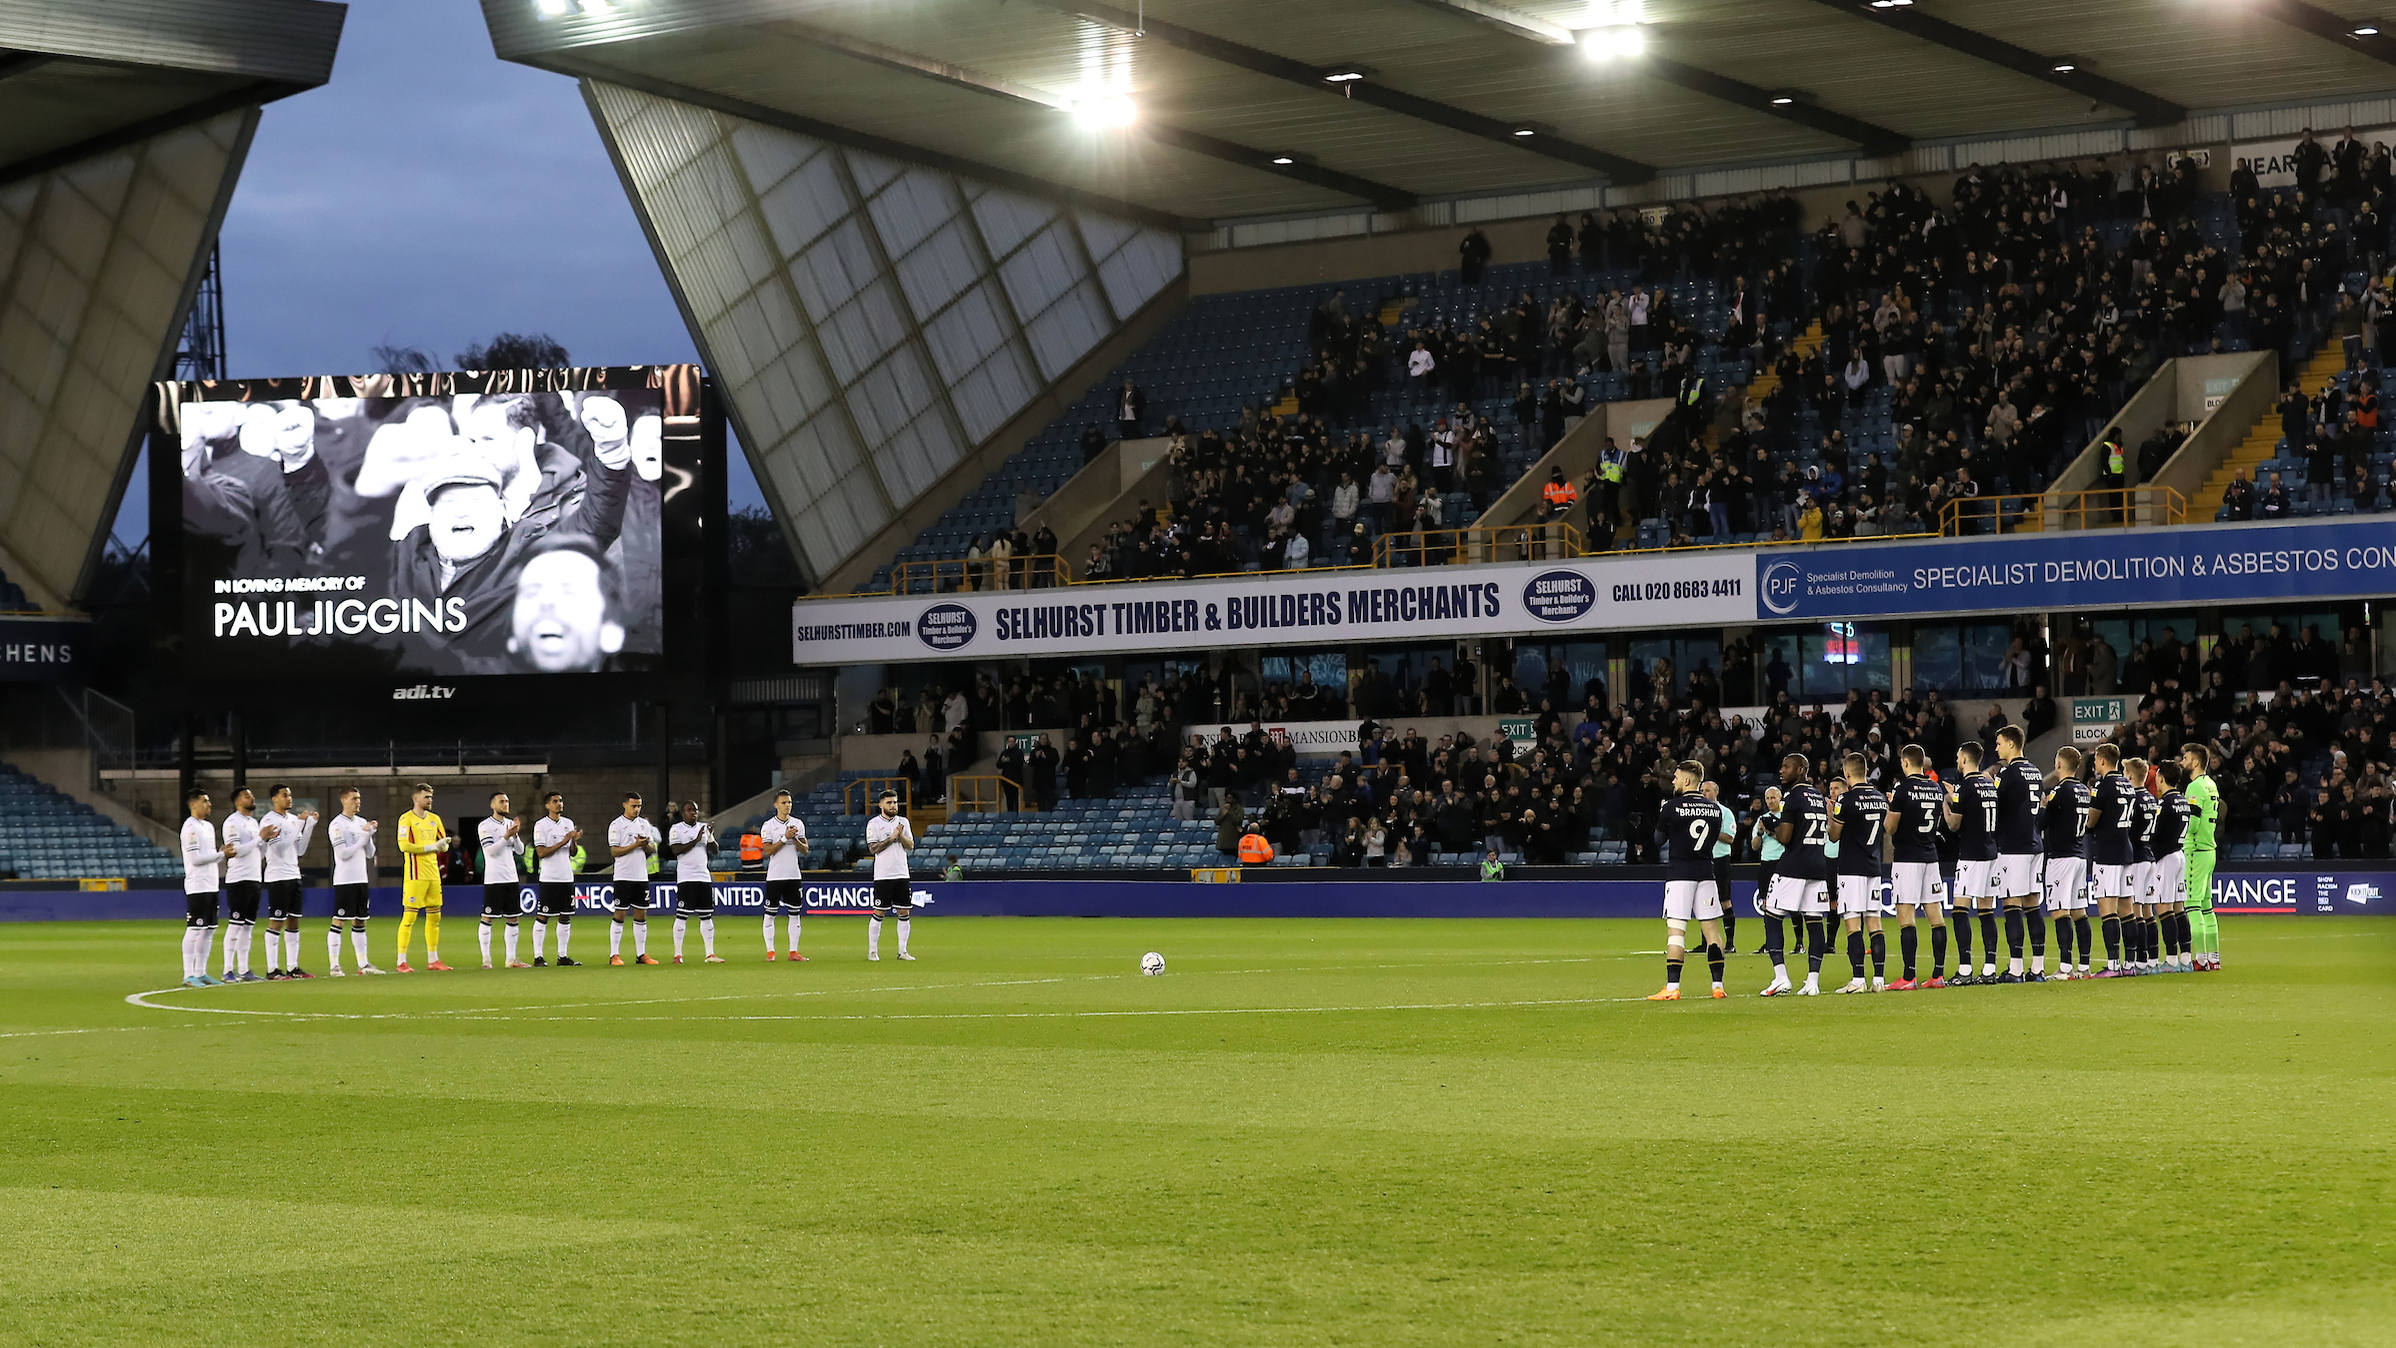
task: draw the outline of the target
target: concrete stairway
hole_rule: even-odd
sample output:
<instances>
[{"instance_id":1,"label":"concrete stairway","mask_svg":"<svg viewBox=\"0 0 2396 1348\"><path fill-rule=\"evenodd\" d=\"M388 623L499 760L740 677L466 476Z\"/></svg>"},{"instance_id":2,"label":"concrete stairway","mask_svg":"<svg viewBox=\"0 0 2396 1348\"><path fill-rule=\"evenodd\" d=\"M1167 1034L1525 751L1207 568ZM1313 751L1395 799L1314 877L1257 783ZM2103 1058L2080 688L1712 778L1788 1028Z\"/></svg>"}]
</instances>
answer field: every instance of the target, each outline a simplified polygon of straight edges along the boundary
<instances>
[{"instance_id":1,"label":"concrete stairway","mask_svg":"<svg viewBox=\"0 0 2396 1348\"><path fill-rule=\"evenodd\" d=\"M2242 467L2259 491L2264 484L2258 481L2257 465L2272 458L2281 435L2278 409L2273 405L2254 424L2242 441L2187 501L2190 522L2209 522L2223 502L2224 492ZM2341 345L2328 341L2313 353L2299 374L2302 389L2318 390L2344 369Z\"/></svg>"}]
</instances>

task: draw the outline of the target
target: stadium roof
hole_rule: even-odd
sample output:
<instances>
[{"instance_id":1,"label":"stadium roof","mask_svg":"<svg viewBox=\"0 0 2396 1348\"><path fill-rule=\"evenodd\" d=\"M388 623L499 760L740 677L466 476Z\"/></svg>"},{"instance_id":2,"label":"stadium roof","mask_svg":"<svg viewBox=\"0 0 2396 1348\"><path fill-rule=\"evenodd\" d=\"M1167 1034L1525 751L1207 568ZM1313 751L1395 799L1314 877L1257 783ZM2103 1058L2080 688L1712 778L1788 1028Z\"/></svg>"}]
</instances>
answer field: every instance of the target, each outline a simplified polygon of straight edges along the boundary
<instances>
[{"instance_id":1,"label":"stadium roof","mask_svg":"<svg viewBox=\"0 0 2396 1348\"><path fill-rule=\"evenodd\" d=\"M2181 123L2192 112L2335 100L2396 90L2396 36L2377 33L2364 3L2271 0L2009 0L2003 5L1917 0L1122 0L482 0L499 55L971 174L1178 225L1514 192L1598 179L1629 186L1672 170L1893 152L1930 141ZM1129 130L1092 133L1070 115L1075 102L1127 89L1139 111ZM1643 54L1593 61L1575 40L1625 13L1637 16Z\"/></svg>"},{"instance_id":2,"label":"stadium roof","mask_svg":"<svg viewBox=\"0 0 2396 1348\"><path fill-rule=\"evenodd\" d=\"M34 3L0 2L0 183L21 179L232 110L268 102L324 83L329 78L346 6L312 0L80 0L73 3Z\"/></svg>"}]
</instances>

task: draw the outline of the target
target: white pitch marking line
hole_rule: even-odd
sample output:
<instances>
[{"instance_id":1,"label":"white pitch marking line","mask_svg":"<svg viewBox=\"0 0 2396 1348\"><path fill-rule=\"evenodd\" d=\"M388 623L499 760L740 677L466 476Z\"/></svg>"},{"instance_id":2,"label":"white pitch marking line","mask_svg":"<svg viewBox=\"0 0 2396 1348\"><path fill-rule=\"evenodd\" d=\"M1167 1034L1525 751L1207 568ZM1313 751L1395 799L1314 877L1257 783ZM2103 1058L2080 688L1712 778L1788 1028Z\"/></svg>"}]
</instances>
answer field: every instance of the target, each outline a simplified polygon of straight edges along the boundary
<instances>
[{"instance_id":1,"label":"white pitch marking line","mask_svg":"<svg viewBox=\"0 0 2396 1348\"><path fill-rule=\"evenodd\" d=\"M502 1006L448 1010L369 1012L309 1011L213 1007L184 1004L162 1004L145 1000L155 996L191 990L180 986L130 994L124 1000L144 1009L238 1015L299 1020L318 1019L382 1020L391 1019L520 1019L521 1015L500 1014L601 1007L707 1003L721 1001L972 989L1053 984L1075 980L1058 976L1054 978L898 985L857 989L825 988L685 997L597 1001L512 1007ZM1215 976L1231 976L1419 968L1462 968L1591 963L1602 957L1559 957L1522 960L1499 960L1269 968L1203 971ZM1079 975L1079 981L1105 981L1133 977L1129 974Z\"/></svg>"},{"instance_id":2,"label":"white pitch marking line","mask_svg":"<svg viewBox=\"0 0 2396 1348\"><path fill-rule=\"evenodd\" d=\"M667 1017L551 1017L543 1019L587 1021L713 1020L743 1022L763 1021L962 1020L1048 1018L1101 1018L1229 1015L1326 1014L1424 1010L1491 1009L1610 1004L1646 1001L1645 997L1627 997L1438 1003L1289 1007L1203 1008L991 1013L840 1013L820 1015L766 1015ZM524 1019L519 1017L491 1016L474 1018L501 1021Z\"/></svg>"}]
</instances>

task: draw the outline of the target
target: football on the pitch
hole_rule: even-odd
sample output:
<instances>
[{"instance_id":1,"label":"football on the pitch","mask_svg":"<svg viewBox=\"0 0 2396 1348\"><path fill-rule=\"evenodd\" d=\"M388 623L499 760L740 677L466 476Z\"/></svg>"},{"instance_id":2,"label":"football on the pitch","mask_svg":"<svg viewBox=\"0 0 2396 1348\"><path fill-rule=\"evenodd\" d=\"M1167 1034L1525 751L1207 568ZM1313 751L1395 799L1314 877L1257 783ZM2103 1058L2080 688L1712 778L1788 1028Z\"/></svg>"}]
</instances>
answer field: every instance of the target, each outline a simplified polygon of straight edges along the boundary
<instances>
[{"instance_id":1,"label":"football on the pitch","mask_svg":"<svg viewBox=\"0 0 2396 1348\"><path fill-rule=\"evenodd\" d=\"M1165 960L1161 953L1151 951L1143 956L1141 962L1141 970L1144 975L1151 976L1161 975L1165 969Z\"/></svg>"}]
</instances>

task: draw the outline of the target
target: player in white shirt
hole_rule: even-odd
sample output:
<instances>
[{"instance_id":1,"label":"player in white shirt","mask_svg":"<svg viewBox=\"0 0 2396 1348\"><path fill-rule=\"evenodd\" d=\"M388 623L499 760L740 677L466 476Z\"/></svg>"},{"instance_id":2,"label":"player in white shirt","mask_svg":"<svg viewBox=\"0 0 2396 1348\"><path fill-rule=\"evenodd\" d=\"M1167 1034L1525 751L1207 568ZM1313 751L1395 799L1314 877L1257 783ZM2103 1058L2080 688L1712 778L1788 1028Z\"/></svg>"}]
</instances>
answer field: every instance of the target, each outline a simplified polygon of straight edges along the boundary
<instances>
[{"instance_id":1,"label":"player in white shirt","mask_svg":"<svg viewBox=\"0 0 2396 1348\"><path fill-rule=\"evenodd\" d=\"M268 912L267 938L270 969L268 980L312 979L300 964L300 929L304 900L299 859L309 846L318 817L315 811L294 814L291 788L277 784L269 792L270 811L261 821L260 834L264 859L262 876Z\"/></svg>"},{"instance_id":2,"label":"player in white shirt","mask_svg":"<svg viewBox=\"0 0 2396 1348\"><path fill-rule=\"evenodd\" d=\"M700 818L696 801L685 801L681 809L681 819L670 828L665 854L676 860L676 913L673 930L674 964L682 964L688 918L698 917L705 952L704 963L725 963L715 949L715 895L708 854L715 841L710 823Z\"/></svg>"},{"instance_id":3,"label":"player in white shirt","mask_svg":"<svg viewBox=\"0 0 2396 1348\"><path fill-rule=\"evenodd\" d=\"M908 949L912 899L912 890L907 851L916 844L909 821L900 815L899 797L895 791L885 791L880 798L880 813L868 821L865 835L867 848L874 858L874 911L869 921L868 961L877 961L884 914L896 912L899 961L914 960Z\"/></svg>"},{"instance_id":4,"label":"player in white shirt","mask_svg":"<svg viewBox=\"0 0 2396 1348\"><path fill-rule=\"evenodd\" d=\"M224 983L266 981L250 970L252 941L263 890L263 861L260 825L251 813L255 803L254 793L245 787L236 790L233 797L234 812L224 822L222 834L228 860L224 872L227 922L222 952Z\"/></svg>"},{"instance_id":5,"label":"player in white shirt","mask_svg":"<svg viewBox=\"0 0 2396 1348\"><path fill-rule=\"evenodd\" d=\"M659 962L646 954L649 859L658 849L659 841L657 828L639 814L643 799L636 793L625 794L620 817L610 822L607 839L614 859L610 966L624 966L621 950L626 914L630 911L634 928L635 964L655 965Z\"/></svg>"},{"instance_id":6,"label":"player in white shirt","mask_svg":"<svg viewBox=\"0 0 2396 1348\"><path fill-rule=\"evenodd\" d=\"M220 874L231 847L218 844L215 826L209 821L213 803L206 791L194 790L187 797L188 817L180 832L181 853L186 874L187 922L183 943L183 982L186 987L217 986L220 981L206 973L218 921Z\"/></svg>"},{"instance_id":7,"label":"player in white shirt","mask_svg":"<svg viewBox=\"0 0 2396 1348\"><path fill-rule=\"evenodd\" d=\"M536 822L533 832L533 849L537 866L538 922L534 935L534 967L544 965L543 949L549 929L554 925L557 937L557 967L580 967L570 956L570 933L575 904L576 850L582 831L565 814L562 794L552 790L542 798L544 817Z\"/></svg>"},{"instance_id":8,"label":"player in white shirt","mask_svg":"<svg viewBox=\"0 0 2396 1348\"><path fill-rule=\"evenodd\" d=\"M808 958L800 953L801 923L805 908L801 857L810 851L804 823L791 815L792 795L786 789L774 795L775 816L765 821L759 831L767 866L764 918L764 938L769 962L776 959L776 915L786 913L788 920L788 949L791 962L804 962Z\"/></svg>"},{"instance_id":9,"label":"player in white shirt","mask_svg":"<svg viewBox=\"0 0 2396 1348\"><path fill-rule=\"evenodd\" d=\"M327 822L327 835L333 855L334 915L328 929L328 960L331 976L344 976L341 964L341 939L347 923L359 974L380 974L385 972L369 963L367 934L377 822L360 817L361 797L357 788L346 788L339 793L340 813Z\"/></svg>"},{"instance_id":10,"label":"player in white shirt","mask_svg":"<svg viewBox=\"0 0 2396 1348\"><path fill-rule=\"evenodd\" d=\"M516 856L522 823L511 814L511 800L505 792L493 792L489 799L490 815L478 824L477 833L483 864L483 909L478 932L484 970L493 968L491 923L496 916L505 920L504 952L506 968L531 968L518 959L519 925L523 903L518 881Z\"/></svg>"}]
</instances>

